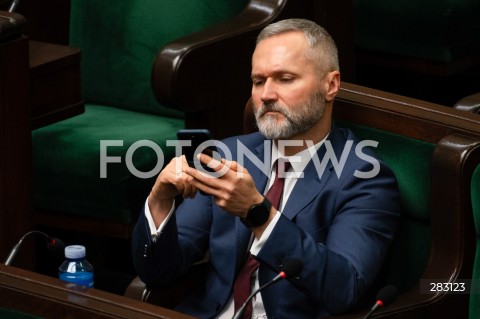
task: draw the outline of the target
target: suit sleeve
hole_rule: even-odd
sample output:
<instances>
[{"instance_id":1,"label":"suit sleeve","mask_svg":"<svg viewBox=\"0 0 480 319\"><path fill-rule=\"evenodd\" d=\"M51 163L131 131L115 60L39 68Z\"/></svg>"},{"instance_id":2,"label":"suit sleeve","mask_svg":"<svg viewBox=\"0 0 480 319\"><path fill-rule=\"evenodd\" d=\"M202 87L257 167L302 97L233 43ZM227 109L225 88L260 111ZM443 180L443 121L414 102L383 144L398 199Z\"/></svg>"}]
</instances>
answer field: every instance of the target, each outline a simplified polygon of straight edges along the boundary
<instances>
[{"instance_id":1,"label":"suit sleeve","mask_svg":"<svg viewBox=\"0 0 480 319\"><path fill-rule=\"evenodd\" d=\"M329 186L307 207L297 214L293 220L282 216L258 255L261 260L273 267L293 258L298 258L305 263L300 277L292 281L304 294L313 299L315 304L333 314L343 312L352 307L371 285L376 277L395 235L400 216L398 192L395 178L389 169L383 166L379 175L371 179L364 179L348 177L337 179L333 173L329 178L334 180L329 182ZM316 229L312 231L312 224L316 225Z\"/></svg>"},{"instance_id":2,"label":"suit sleeve","mask_svg":"<svg viewBox=\"0 0 480 319\"><path fill-rule=\"evenodd\" d=\"M173 282L188 271L193 263L203 258L208 248L208 240L211 222L211 201L209 197L197 194L195 200L187 199L177 208L172 216L165 225L157 239L153 241L147 219L143 211L140 216L134 229L132 240L132 250L133 262L138 275L142 281L149 285L165 285ZM178 232L178 221L182 226L182 231Z\"/></svg>"}]
</instances>

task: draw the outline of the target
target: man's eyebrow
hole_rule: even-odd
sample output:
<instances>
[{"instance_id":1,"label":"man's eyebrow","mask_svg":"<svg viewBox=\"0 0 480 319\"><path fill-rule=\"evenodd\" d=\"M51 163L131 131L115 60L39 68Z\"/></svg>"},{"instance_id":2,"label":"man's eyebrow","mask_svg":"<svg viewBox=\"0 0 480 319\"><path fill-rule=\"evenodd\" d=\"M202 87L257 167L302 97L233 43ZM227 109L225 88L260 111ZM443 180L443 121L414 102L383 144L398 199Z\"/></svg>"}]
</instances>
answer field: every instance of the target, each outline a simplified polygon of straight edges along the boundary
<instances>
[{"instance_id":1,"label":"man's eyebrow","mask_svg":"<svg viewBox=\"0 0 480 319\"><path fill-rule=\"evenodd\" d=\"M263 78L267 77L272 76L276 77L284 75L298 75L294 72L289 70L281 69L282 70L277 70L270 73L266 75L263 73L253 73L251 74L251 78Z\"/></svg>"}]
</instances>

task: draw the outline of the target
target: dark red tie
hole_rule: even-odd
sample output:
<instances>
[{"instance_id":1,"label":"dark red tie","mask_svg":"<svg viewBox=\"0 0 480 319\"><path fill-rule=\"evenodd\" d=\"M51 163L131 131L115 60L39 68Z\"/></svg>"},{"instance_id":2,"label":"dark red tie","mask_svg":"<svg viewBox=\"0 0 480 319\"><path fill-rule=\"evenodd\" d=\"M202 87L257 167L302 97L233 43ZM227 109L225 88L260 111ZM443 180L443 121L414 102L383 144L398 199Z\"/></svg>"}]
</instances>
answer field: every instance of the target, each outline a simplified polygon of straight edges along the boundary
<instances>
[{"instance_id":1,"label":"dark red tie","mask_svg":"<svg viewBox=\"0 0 480 319\"><path fill-rule=\"evenodd\" d=\"M234 294L235 312L239 309L247 299L251 292L252 281L252 274L256 271L259 266L259 262L249 253L247 259L236 279L234 286ZM277 162L275 180L265 196L272 204L277 209L278 209L282 195L284 186L285 174L290 167L290 162L280 159ZM250 302L246 308L244 318L246 319L250 319L252 315L252 303Z\"/></svg>"},{"instance_id":2,"label":"dark red tie","mask_svg":"<svg viewBox=\"0 0 480 319\"><path fill-rule=\"evenodd\" d=\"M279 209L282 196L284 187L284 183L286 175L286 173L289 169L291 165L287 160L283 159L278 159L276 168L276 172L273 184L272 185L265 196L272 204L277 210Z\"/></svg>"}]
</instances>

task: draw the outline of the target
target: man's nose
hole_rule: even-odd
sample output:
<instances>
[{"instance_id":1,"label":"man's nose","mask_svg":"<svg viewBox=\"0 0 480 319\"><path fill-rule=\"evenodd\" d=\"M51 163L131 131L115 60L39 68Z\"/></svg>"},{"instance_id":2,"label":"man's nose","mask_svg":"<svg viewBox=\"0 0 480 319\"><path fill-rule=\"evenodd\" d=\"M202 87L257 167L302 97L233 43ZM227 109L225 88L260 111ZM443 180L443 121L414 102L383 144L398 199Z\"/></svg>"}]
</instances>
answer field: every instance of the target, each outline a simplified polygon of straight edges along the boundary
<instances>
[{"instance_id":1,"label":"man's nose","mask_svg":"<svg viewBox=\"0 0 480 319\"><path fill-rule=\"evenodd\" d=\"M267 79L264 84L262 89L261 98L262 102L275 101L277 100L277 91L275 85L275 84L272 79Z\"/></svg>"}]
</instances>

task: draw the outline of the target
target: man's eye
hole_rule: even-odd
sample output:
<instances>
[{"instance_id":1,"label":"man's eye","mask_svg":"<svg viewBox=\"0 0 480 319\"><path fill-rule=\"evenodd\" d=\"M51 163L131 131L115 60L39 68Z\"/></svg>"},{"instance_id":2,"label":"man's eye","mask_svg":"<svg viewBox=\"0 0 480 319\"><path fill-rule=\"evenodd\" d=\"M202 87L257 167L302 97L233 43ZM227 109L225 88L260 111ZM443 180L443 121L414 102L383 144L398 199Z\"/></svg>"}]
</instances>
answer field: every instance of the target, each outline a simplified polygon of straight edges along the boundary
<instances>
[{"instance_id":1,"label":"man's eye","mask_svg":"<svg viewBox=\"0 0 480 319\"><path fill-rule=\"evenodd\" d=\"M280 81L284 83L288 83L293 81L295 79L291 77L282 77L284 78L280 78Z\"/></svg>"},{"instance_id":2,"label":"man's eye","mask_svg":"<svg viewBox=\"0 0 480 319\"><path fill-rule=\"evenodd\" d=\"M263 85L264 81L262 80L253 80L252 82L254 86L258 86Z\"/></svg>"}]
</instances>

